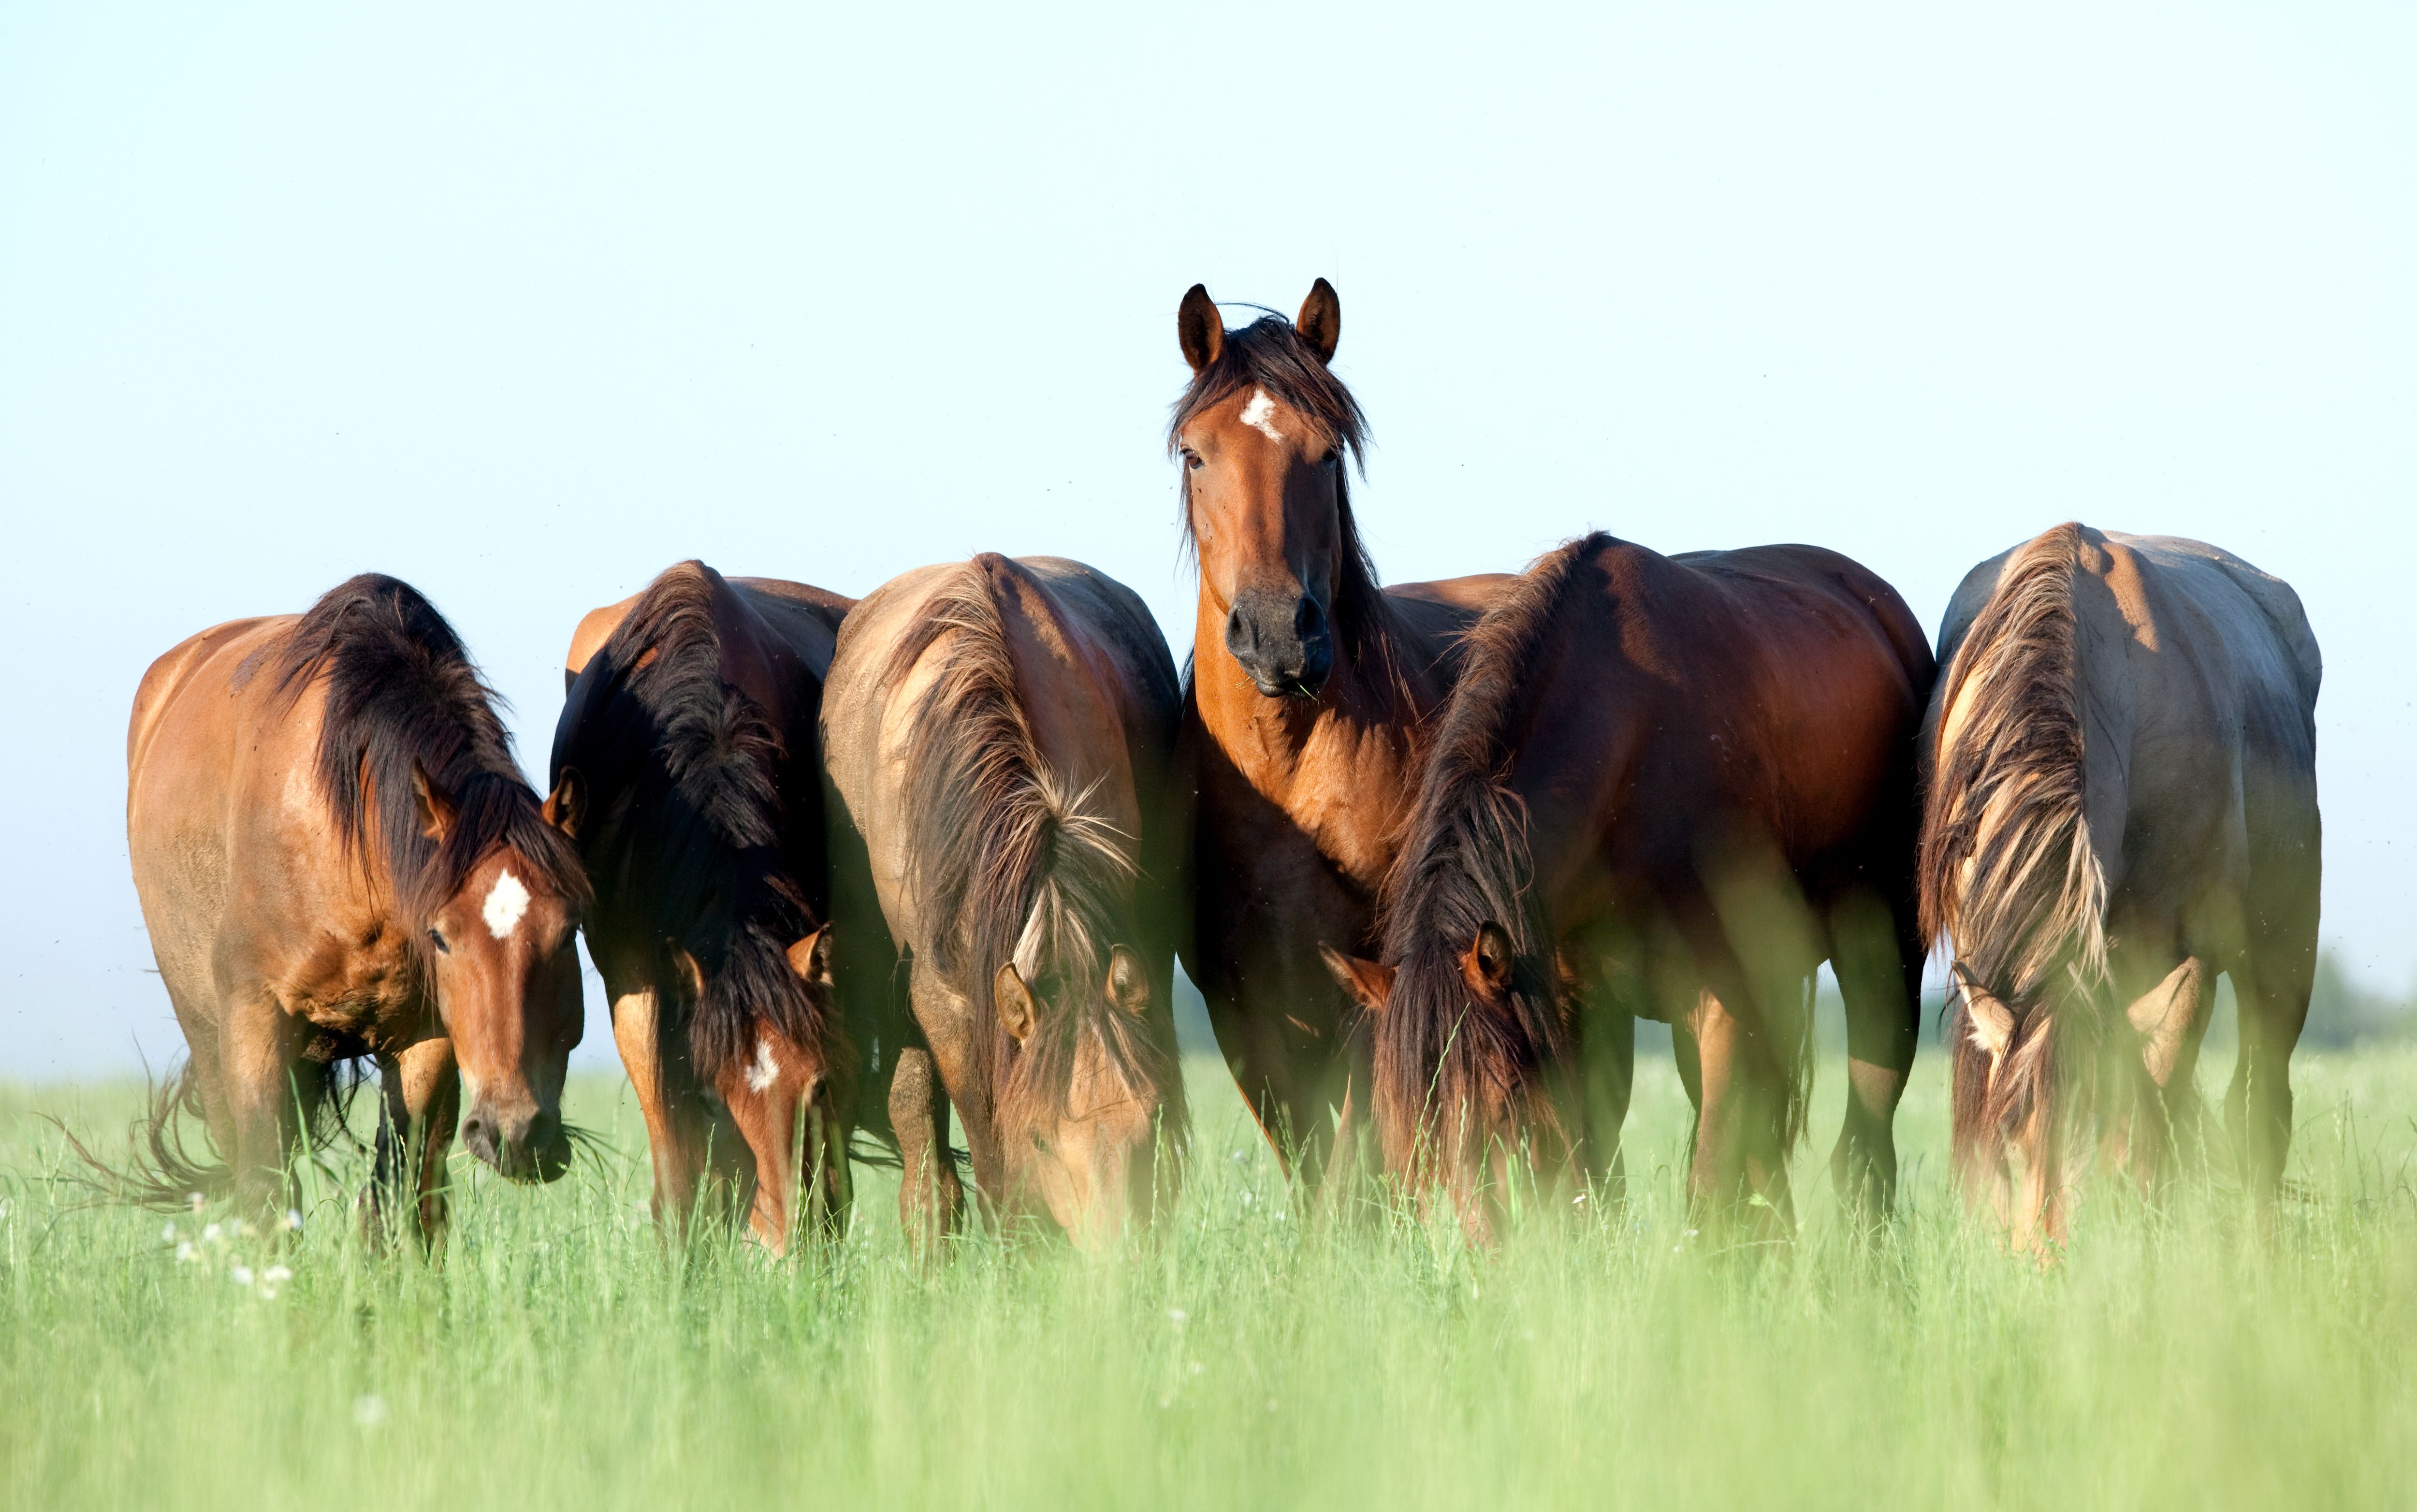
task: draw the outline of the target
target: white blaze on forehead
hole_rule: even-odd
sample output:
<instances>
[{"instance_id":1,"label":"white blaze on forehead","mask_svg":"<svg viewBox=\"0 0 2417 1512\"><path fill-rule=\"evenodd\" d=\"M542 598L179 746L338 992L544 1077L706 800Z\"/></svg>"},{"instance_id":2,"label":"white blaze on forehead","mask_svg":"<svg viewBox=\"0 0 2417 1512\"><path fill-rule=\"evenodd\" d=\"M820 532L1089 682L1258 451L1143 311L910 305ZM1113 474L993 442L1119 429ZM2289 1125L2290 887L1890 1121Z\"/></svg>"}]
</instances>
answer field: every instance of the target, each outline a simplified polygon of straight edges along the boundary
<instances>
[{"instance_id":1,"label":"white blaze on forehead","mask_svg":"<svg viewBox=\"0 0 2417 1512\"><path fill-rule=\"evenodd\" d=\"M508 939L515 930L529 905L530 896L524 885L509 869L500 872L482 907L482 916L493 936L499 940Z\"/></svg>"},{"instance_id":2,"label":"white blaze on forehead","mask_svg":"<svg viewBox=\"0 0 2417 1512\"><path fill-rule=\"evenodd\" d=\"M771 1043L768 1037L759 1037L756 1058L745 1073L747 1084L750 1090L760 1094L772 1085L778 1076L780 1067L774 1056Z\"/></svg>"},{"instance_id":3,"label":"white blaze on forehead","mask_svg":"<svg viewBox=\"0 0 2417 1512\"><path fill-rule=\"evenodd\" d=\"M1273 401L1263 388L1254 390L1253 396L1240 414L1241 422L1259 431L1270 440L1280 442L1285 439L1272 422Z\"/></svg>"}]
</instances>

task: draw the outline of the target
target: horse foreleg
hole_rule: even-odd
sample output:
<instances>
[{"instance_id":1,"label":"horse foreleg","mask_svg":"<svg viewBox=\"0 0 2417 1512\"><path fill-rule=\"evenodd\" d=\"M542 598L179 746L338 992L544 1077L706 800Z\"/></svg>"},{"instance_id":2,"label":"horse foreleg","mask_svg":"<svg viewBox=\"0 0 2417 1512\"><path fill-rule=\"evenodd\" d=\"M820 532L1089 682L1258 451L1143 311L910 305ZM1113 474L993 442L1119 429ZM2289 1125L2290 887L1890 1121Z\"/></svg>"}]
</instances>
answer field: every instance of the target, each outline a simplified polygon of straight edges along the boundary
<instances>
[{"instance_id":1,"label":"horse foreleg","mask_svg":"<svg viewBox=\"0 0 2417 1512\"><path fill-rule=\"evenodd\" d=\"M614 992L612 1013L614 1036L646 1126L653 1179L651 1211L658 1224L674 1232L684 1232L695 1208L707 1164L712 1124L684 1047L665 1042L669 1027L656 991L650 987Z\"/></svg>"},{"instance_id":2,"label":"horse foreleg","mask_svg":"<svg viewBox=\"0 0 2417 1512\"><path fill-rule=\"evenodd\" d=\"M1832 961L1839 981L1847 1033L1847 1096L1842 1129L1830 1161L1833 1183L1841 1203L1866 1228L1885 1220L1893 1210L1898 1170L1892 1125L1915 1055L1919 1028L1919 990L1923 952L1910 904L1894 912L1876 903L1834 910L1830 924Z\"/></svg>"},{"instance_id":3,"label":"horse foreleg","mask_svg":"<svg viewBox=\"0 0 2417 1512\"><path fill-rule=\"evenodd\" d=\"M947 1139L949 1105L929 1050L920 1045L901 1050L894 1062L888 1101L889 1112L903 1164L899 1201L902 1224L919 1253L928 1260L936 1256L940 1240L955 1231L964 1196Z\"/></svg>"},{"instance_id":4,"label":"horse foreleg","mask_svg":"<svg viewBox=\"0 0 2417 1512\"><path fill-rule=\"evenodd\" d=\"M373 1241L392 1238L407 1203L422 1246L433 1250L443 1241L448 1204L443 1177L459 1114L459 1079L450 1040L440 1036L380 1057L381 1093L375 1173L371 1188L370 1225Z\"/></svg>"},{"instance_id":5,"label":"horse foreleg","mask_svg":"<svg viewBox=\"0 0 2417 1512\"><path fill-rule=\"evenodd\" d=\"M305 1091L297 1080L311 1027L268 999L229 1015L220 1040L220 1081L231 1141L227 1152L237 1209L266 1214L282 1210L289 1197L289 1165L299 1146L309 1100L315 1103L316 1084Z\"/></svg>"},{"instance_id":6,"label":"horse foreleg","mask_svg":"<svg viewBox=\"0 0 2417 1512\"><path fill-rule=\"evenodd\" d=\"M1745 1208L1759 1206L1765 1216L1744 1222L1756 1237L1781 1237L1794 1232L1786 1162L1786 1078L1767 1026L1747 1023L1720 994L1708 988L1700 992L1689 1023L1697 1053L1701 1092L1695 1148L1689 1173L1690 1206L1704 1219L1731 1223L1746 1218Z\"/></svg>"}]
</instances>

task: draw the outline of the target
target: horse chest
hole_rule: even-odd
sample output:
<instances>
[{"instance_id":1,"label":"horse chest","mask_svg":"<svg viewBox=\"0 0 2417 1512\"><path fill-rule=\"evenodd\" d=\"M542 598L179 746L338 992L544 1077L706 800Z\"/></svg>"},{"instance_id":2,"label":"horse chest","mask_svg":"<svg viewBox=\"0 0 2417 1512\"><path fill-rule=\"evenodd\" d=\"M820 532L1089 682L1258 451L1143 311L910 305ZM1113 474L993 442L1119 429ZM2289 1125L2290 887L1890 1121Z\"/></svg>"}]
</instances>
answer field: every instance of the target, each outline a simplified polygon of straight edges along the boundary
<instances>
[{"instance_id":1,"label":"horse chest","mask_svg":"<svg viewBox=\"0 0 2417 1512\"><path fill-rule=\"evenodd\" d=\"M429 1012L417 963L399 930L377 925L352 936L322 935L311 951L282 972L278 996L288 1011L320 1028L376 1043L418 1038Z\"/></svg>"}]
</instances>

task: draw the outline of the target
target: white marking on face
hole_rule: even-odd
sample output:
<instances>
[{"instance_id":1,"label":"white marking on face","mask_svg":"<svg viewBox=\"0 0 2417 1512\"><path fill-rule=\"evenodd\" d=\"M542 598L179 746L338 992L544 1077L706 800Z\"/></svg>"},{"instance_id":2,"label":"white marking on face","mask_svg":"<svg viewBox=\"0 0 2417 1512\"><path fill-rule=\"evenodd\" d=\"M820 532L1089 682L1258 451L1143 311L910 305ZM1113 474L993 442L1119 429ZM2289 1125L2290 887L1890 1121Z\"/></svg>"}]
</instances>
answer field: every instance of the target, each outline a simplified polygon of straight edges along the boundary
<instances>
[{"instance_id":1,"label":"white marking on face","mask_svg":"<svg viewBox=\"0 0 2417 1512\"><path fill-rule=\"evenodd\" d=\"M1241 422L1259 431L1271 441L1282 442L1285 438L1272 423L1273 402L1264 389L1254 389L1254 395L1239 415Z\"/></svg>"},{"instance_id":2,"label":"white marking on face","mask_svg":"<svg viewBox=\"0 0 2417 1512\"><path fill-rule=\"evenodd\" d=\"M524 885L509 869L500 872L482 907L482 916L493 936L498 940L509 939L529 906L530 896Z\"/></svg>"},{"instance_id":3,"label":"white marking on face","mask_svg":"<svg viewBox=\"0 0 2417 1512\"><path fill-rule=\"evenodd\" d=\"M780 1069L768 1037L759 1037L756 1058L745 1073L747 1084L751 1091L760 1094L769 1088L777 1079Z\"/></svg>"}]
</instances>

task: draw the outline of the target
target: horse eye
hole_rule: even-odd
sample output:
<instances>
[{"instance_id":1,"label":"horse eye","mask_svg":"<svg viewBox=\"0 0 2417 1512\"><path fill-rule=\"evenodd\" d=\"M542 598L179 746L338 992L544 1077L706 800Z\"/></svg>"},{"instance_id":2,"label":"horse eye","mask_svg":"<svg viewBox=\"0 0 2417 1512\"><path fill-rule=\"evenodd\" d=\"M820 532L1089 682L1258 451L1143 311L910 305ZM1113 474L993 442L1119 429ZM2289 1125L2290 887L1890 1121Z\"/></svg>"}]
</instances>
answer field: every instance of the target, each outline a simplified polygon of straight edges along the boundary
<instances>
[{"instance_id":1,"label":"horse eye","mask_svg":"<svg viewBox=\"0 0 2417 1512\"><path fill-rule=\"evenodd\" d=\"M1195 453L1186 448L1182 455L1187 469L1196 470L1204 465L1202 459Z\"/></svg>"},{"instance_id":2,"label":"horse eye","mask_svg":"<svg viewBox=\"0 0 2417 1512\"><path fill-rule=\"evenodd\" d=\"M440 953L449 954L449 946L440 930L432 927L427 932L431 941Z\"/></svg>"},{"instance_id":3,"label":"horse eye","mask_svg":"<svg viewBox=\"0 0 2417 1512\"><path fill-rule=\"evenodd\" d=\"M1047 1154L1050 1148L1049 1142L1041 1134L1035 1133L1031 1136L1033 1146L1037 1152Z\"/></svg>"}]
</instances>

